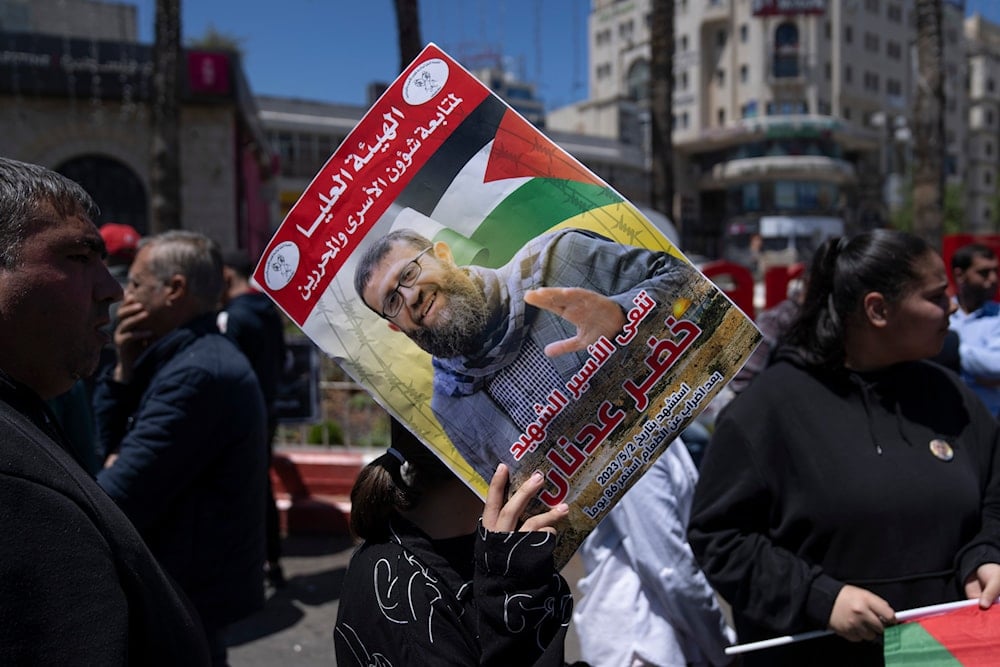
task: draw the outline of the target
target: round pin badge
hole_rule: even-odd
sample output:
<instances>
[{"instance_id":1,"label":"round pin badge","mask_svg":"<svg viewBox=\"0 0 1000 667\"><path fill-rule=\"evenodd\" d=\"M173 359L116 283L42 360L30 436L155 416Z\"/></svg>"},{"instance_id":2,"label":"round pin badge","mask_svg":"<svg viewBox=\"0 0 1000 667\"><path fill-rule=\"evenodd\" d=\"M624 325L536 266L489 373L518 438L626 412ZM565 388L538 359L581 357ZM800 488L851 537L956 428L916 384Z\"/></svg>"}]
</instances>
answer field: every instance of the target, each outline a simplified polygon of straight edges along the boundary
<instances>
[{"instance_id":1,"label":"round pin badge","mask_svg":"<svg viewBox=\"0 0 1000 667\"><path fill-rule=\"evenodd\" d=\"M934 456L940 460L945 461L951 461L954 456L954 451L950 444L943 440L939 439L934 439L929 442L929 449Z\"/></svg>"}]
</instances>

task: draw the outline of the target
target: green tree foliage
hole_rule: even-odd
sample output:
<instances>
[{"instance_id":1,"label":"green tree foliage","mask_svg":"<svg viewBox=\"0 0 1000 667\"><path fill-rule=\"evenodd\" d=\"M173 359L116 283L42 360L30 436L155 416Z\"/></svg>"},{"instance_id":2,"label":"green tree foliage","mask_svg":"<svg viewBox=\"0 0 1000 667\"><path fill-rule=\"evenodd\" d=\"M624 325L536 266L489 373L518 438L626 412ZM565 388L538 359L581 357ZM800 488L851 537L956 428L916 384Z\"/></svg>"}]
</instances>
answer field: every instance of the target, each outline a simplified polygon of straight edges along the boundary
<instances>
[{"instance_id":1,"label":"green tree foliage","mask_svg":"<svg viewBox=\"0 0 1000 667\"><path fill-rule=\"evenodd\" d=\"M945 188L943 206L943 234L949 234L960 233L966 231L964 203L965 199L963 186L956 183L948 183ZM904 202L902 206L891 214L890 222L893 228L909 232L913 232L914 206L912 181L906 186Z\"/></svg>"},{"instance_id":2,"label":"green tree foliage","mask_svg":"<svg viewBox=\"0 0 1000 667\"><path fill-rule=\"evenodd\" d=\"M243 46L245 42L245 38L223 33L217 30L214 24L210 23L207 27L204 34L199 37L189 39L187 43L188 47L198 49L212 51L227 51L237 53L242 57L244 54Z\"/></svg>"}]
</instances>

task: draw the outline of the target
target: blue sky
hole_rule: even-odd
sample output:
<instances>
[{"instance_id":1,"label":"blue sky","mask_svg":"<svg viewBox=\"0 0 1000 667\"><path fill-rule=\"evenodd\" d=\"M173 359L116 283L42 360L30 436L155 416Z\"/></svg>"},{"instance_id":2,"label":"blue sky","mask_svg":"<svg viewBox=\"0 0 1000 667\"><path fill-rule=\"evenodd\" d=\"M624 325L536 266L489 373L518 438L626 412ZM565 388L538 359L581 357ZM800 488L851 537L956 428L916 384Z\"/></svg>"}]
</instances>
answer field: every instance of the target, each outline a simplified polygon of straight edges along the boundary
<instances>
[{"instance_id":1,"label":"blue sky","mask_svg":"<svg viewBox=\"0 0 1000 667\"><path fill-rule=\"evenodd\" d=\"M182 38L202 36L211 24L218 32L241 39L245 57L244 66L253 92L353 104L365 104L365 88L371 81L392 81L399 70L394 6L392 0L282 0L278 2L249 2L245 0L182 0ZM587 64L586 29L591 0L419 0L423 41L432 41L462 62L492 53L507 56L511 70L536 83L548 110L586 98ZM152 42L154 0L136 0L141 41ZM967 14L975 11L1000 24L1000 0L966 0Z\"/></svg>"},{"instance_id":2,"label":"blue sky","mask_svg":"<svg viewBox=\"0 0 1000 667\"><path fill-rule=\"evenodd\" d=\"M182 0L182 39L203 35L209 24L222 33L243 39L244 67L254 92L346 103L365 104L366 85L374 80L392 81L400 71L393 0L284 0L266 3L241 0ZM551 109L586 97L586 29L590 0L420 0L421 31L424 42L432 41L457 59L493 52L512 57L512 70L539 84L539 93ZM140 41L152 41L154 0L137 0Z\"/></svg>"}]
</instances>

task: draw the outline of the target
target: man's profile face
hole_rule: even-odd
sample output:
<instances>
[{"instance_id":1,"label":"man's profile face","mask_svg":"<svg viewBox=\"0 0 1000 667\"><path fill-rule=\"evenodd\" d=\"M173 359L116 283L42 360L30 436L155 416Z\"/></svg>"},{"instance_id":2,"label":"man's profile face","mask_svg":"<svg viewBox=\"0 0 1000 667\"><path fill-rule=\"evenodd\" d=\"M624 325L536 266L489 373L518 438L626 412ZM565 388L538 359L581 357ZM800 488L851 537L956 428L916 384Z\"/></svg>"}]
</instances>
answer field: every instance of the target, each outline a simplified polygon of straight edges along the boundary
<instances>
[{"instance_id":1,"label":"man's profile face","mask_svg":"<svg viewBox=\"0 0 1000 667\"><path fill-rule=\"evenodd\" d=\"M488 318L488 309L482 289L470 278L469 274L455 265L445 244L437 244L428 253L426 248L416 248L405 243L396 243L373 271L363 293L364 301L377 312L385 314L392 328L403 332L427 352L437 357L448 358L470 353L476 349L483 334ZM395 315L385 310L389 302L401 299L399 310ZM399 295L390 299L394 292Z\"/></svg>"},{"instance_id":2,"label":"man's profile face","mask_svg":"<svg viewBox=\"0 0 1000 667\"><path fill-rule=\"evenodd\" d=\"M121 298L122 290L103 262L104 244L96 226L87 218L74 215L63 219L50 207L44 204L39 212L44 219L21 245L17 265L0 271L0 341L4 349L3 368L14 378L30 387L43 398L50 398L69 390L77 379L90 375L96 368L102 346L109 341L108 334L102 330L109 322L109 305Z\"/></svg>"},{"instance_id":3,"label":"man's profile face","mask_svg":"<svg viewBox=\"0 0 1000 667\"><path fill-rule=\"evenodd\" d=\"M168 284L154 273L151 268L154 246L146 245L139 249L135 259L130 267L128 280L125 290L125 303L140 303L146 315L144 328L152 332L154 341L168 333L176 326L170 319L169 292Z\"/></svg>"},{"instance_id":4,"label":"man's profile face","mask_svg":"<svg viewBox=\"0 0 1000 667\"><path fill-rule=\"evenodd\" d=\"M978 306L993 298L997 288L998 276L998 261L996 257L989 257L975 254L969 267L963 271L957 272L956 281L963 295Z\"/></svg>"}]
</instances>

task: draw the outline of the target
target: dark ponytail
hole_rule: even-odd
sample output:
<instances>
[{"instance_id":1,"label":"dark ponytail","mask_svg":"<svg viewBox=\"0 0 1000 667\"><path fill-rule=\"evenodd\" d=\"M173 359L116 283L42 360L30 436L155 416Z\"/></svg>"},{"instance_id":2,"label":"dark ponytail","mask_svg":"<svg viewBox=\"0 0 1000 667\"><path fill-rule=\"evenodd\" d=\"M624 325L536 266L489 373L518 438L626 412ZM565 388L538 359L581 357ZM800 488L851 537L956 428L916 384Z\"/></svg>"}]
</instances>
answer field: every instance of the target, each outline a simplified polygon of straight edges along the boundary
<instances>
[{"instance_id":1,"label":"dark ponytail","mask_svg":"<svg viewBox=\"0 0 1000 667\"><path fill-rule=\"evenodd\" d=\"M350 527L354 535L365 540L384 540L389 534L390 519L396 512L411 509L419 503L423 491L454 477L453 473L411 433L396 420L391 419L391 449L377 458L362 469L351 491L351 506Z\"/></svg>"},{"instance_id":2,"label":"dark ponytail","mask_svg":"<svg viewBox=\"0 0 1000 667\"><path fill-rule=\"evenodd\" d=\"M914 265L933 249L920 238L901 231L880 229L854 236L829 239L818 248L812 261L808 289L799 315L784 341L808 365L833 368L842 366L845 358L845 336L847 324L861 312L865 295L871 292L880 292L890 304L897 302L914 287L919 278Z\"/></svg>"}]
</instances>

